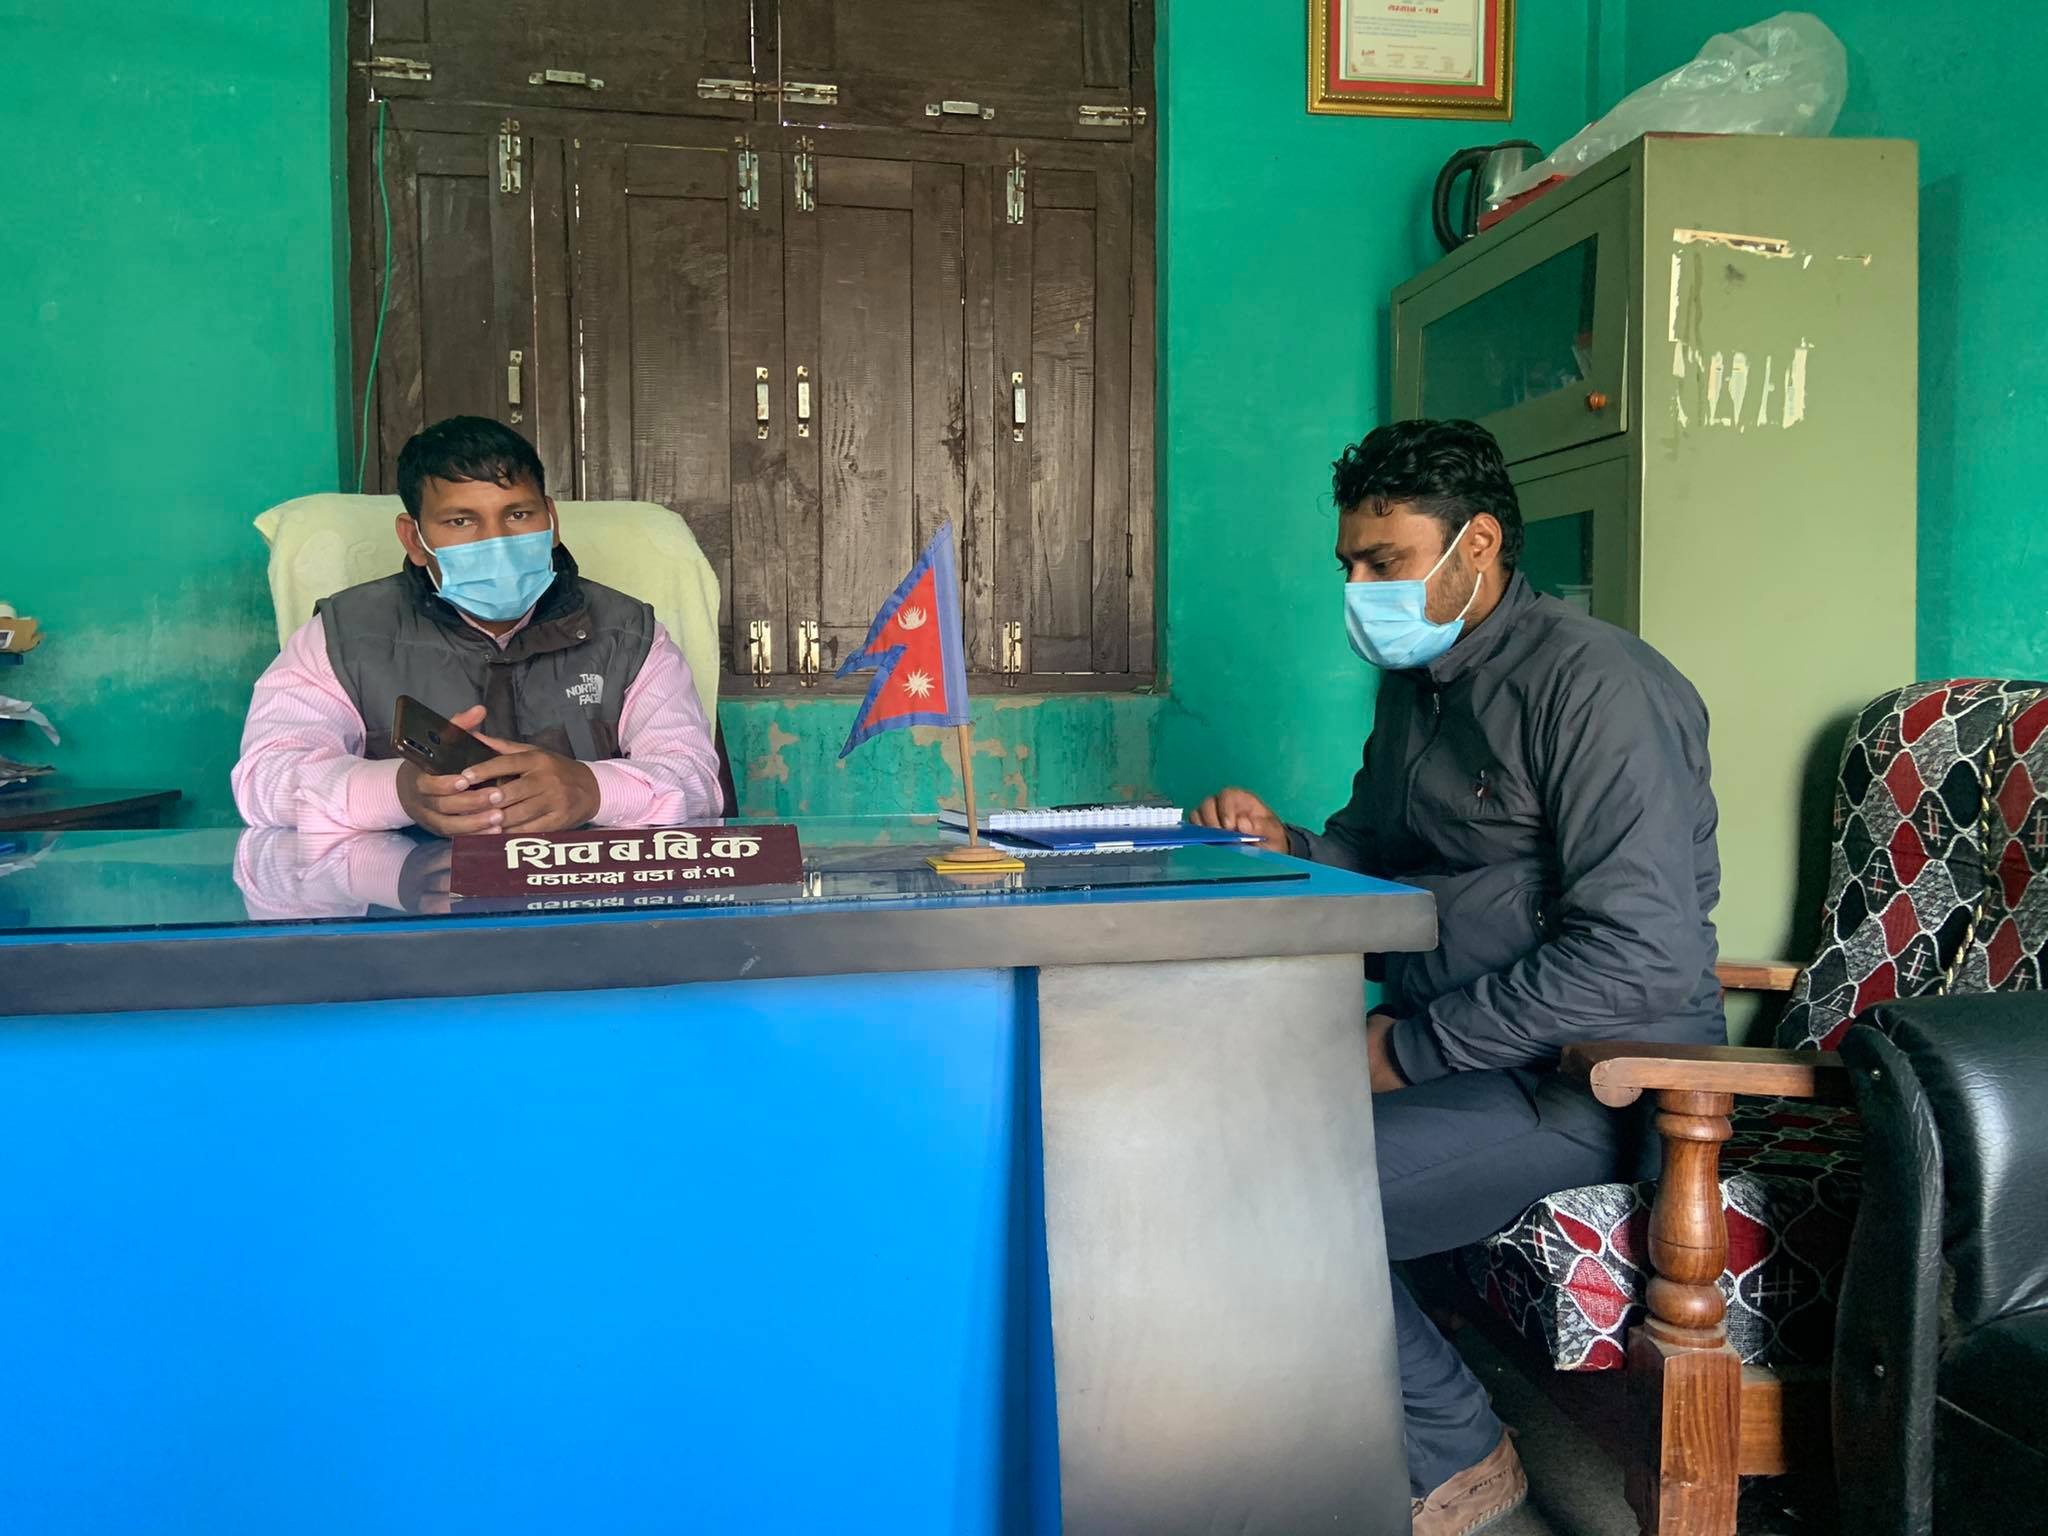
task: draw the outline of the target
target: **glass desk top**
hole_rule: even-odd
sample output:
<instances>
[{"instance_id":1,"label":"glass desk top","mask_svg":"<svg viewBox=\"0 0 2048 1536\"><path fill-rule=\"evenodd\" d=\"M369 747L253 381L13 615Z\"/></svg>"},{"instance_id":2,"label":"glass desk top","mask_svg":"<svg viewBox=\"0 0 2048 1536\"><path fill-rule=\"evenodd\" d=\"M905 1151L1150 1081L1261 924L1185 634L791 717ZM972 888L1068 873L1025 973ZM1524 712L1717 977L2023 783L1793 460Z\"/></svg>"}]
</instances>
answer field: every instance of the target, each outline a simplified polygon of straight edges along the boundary
<instances>
[{"instance_id":1,"label":"glass desk top","mask_svg":"<svg viewBox=\"0 0 2048 1536\"><path fill-rule=\"evenodd\" d=\"M0 833L0 941L69 933L229 928L284 924L617 912L643 918L710 908L801 909L905 902L977 903L1093 893L1109 897L1168 888L1296 882L1310 879L1310 867L1257 849L1217 847L1027 858L1023 872L961 876L938 873L924 859L949 845L949 834L929 815L799 819L805 870L802 884L716 890L645 891L626 896L554 896L480 902L451 897L448 886L449 843L412 832L315 835L287 829L215 829L82 833Z\"/></svg>"}]
</instances>

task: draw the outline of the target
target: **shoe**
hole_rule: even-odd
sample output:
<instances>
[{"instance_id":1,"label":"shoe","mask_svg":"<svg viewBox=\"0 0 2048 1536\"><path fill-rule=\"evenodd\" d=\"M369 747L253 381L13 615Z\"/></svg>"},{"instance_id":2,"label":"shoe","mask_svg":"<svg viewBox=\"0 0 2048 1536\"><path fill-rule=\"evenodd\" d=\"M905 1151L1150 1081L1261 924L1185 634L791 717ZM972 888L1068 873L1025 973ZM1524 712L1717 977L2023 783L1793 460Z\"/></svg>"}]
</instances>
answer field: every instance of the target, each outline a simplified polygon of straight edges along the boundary
<instances>
[{"instance_id":1,"label":"shoe","mask_svg":"<svg viewBox=\"0 0 2048 1536\"><path fill-rule=\"evenodd\" d=\"M1496 1448L1480 1462L1449 1479L1424 1498L1412 1500L1411 1529L1414 1536L1468 1536L1518 1508L1528 1498L1528 1481L1509 1434L1505 1433Z\"/></svg>"}]
</instances>

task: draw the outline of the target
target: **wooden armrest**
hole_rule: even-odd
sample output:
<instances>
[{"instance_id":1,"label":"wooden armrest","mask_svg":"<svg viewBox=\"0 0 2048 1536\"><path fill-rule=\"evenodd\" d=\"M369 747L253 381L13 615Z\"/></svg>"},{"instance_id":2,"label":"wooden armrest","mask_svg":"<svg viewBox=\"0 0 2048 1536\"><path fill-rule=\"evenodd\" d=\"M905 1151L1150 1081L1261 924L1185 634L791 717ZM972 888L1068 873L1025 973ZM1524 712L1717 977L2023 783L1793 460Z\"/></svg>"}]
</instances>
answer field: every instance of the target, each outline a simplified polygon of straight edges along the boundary
<instances>
[{"instance_id":1,"label":"wooden armrest","mask_svg":"<svg viewBox=\"0 0 2048 1536\"><path fill-rule=\"evenodd\" d=\"M1801 968L1797 963L1782 961L1721 960L1716 966L1716 977L1723 990L1754 992L1781 993L1790 991Z\"/></svg>"},{"instance_id":2,"label":"wooden armrest","mask_svg":"<svg viewBox=\"0 0 2048 1536\"><path fill-rule=\"evenodd\" d=\"M1600 1102L1616 1109L1633 1104L1645 1090L1717 1093L1847 1103L1852 1099L1848 1073L1835 1053L1758 1048L1619 1042L1567 1046L1560 1062L1565 1075L1587 1084Z\"/></svg>"}]
</instances>

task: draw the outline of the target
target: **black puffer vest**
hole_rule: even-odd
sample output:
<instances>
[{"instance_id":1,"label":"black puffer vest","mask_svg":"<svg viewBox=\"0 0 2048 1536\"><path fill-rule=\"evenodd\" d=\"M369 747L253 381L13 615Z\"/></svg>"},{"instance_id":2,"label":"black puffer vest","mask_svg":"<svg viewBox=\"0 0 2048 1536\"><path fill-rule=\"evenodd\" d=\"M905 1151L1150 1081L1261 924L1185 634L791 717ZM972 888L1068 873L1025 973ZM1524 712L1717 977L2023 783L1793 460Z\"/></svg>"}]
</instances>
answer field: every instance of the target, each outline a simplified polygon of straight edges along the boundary
<instances>
[{"instance_id":1,"label":"black puffer vest","mask_svg":"<svg viewBox=\"0 0 2048 1536\"><path fill-rule=\"evenodd\" d=\"M617 757L624 696L649 655L656 623L649 605L581 577L566 547L553 553L557 577L537 604L530 622L502 649L437 594L425 569L408 563L398 574L341 591L317 605L332 666L366 724L366 757L383 760L396 756L392 738L396 700L406 693L449 718L479 703L486 707L485 732L587 762Z\"/></svg>"}]
</instances>

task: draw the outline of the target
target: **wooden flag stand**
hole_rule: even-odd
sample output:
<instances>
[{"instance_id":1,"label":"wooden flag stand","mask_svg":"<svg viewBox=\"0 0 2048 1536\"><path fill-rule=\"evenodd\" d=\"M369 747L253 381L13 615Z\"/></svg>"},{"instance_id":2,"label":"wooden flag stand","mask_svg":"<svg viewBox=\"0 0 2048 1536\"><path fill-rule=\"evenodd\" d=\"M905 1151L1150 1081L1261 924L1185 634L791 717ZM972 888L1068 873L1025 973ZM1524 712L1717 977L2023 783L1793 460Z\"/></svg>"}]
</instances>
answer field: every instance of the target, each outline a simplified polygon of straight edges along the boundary
<instances>
[{"instance_id":1,"label":"wooden flag stand","mask_svg":"<svg viewBox=\"0 0 2048 1536\"><path fill-rule=\"evenodd\" d=\"M929 856L927 862L937 871L948 874L971 875L1023 872L1026 867L1024 861L1012 854L984 843L980 838L973 775L973 754L971 725L963 723L957 727L957 741L966 818L968 842L965 846L950 848L944 853Z\"/></svg>"}]
</instances>

